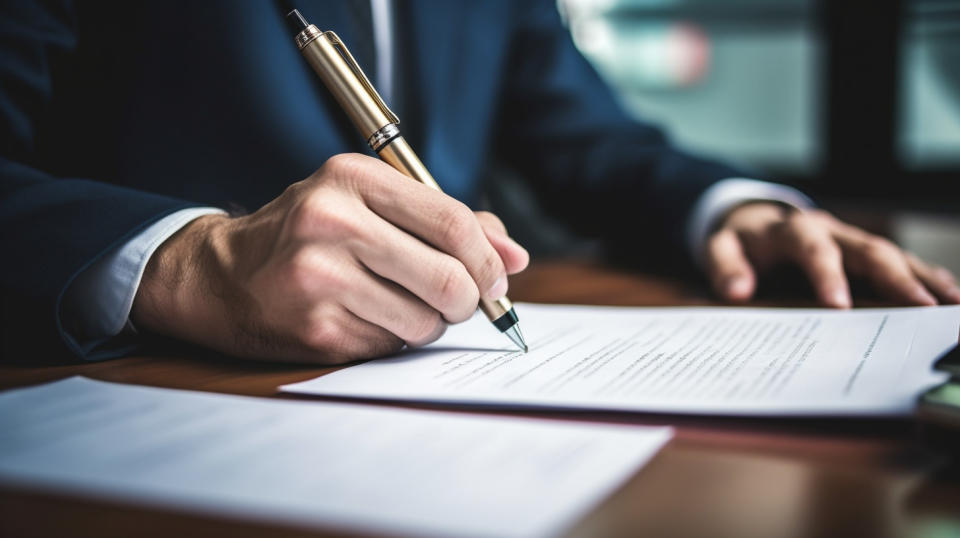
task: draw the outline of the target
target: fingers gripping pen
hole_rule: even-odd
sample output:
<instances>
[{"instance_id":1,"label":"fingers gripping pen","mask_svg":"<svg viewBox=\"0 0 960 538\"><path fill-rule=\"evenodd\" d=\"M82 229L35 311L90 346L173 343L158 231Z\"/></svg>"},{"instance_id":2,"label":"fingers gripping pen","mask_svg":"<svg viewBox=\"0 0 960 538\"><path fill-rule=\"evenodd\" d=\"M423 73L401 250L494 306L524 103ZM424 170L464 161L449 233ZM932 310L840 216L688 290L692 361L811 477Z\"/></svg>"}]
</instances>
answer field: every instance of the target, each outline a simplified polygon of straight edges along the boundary
<instances>
[{"instance_id":1,"label":"fingers gripping pen","mask_svg":"<svg viewBox=\"0 0 960 538\"><path fill-rule=\"evenodd\" d=\"M315 25L309 24L297 10L293 9L286 14L287 21L296 33L295 40L301 53L345 111L373 151L384 161L402 173L438 191L441 188L399 132L399 120L382 100L339 37L333 31L321 32ZM507 336L520 348L526 352L528 348L519 327L518 318L511 302L506 296L494 301L480 299L479 307L498 330Z\"/></svg>"}]
</instances>

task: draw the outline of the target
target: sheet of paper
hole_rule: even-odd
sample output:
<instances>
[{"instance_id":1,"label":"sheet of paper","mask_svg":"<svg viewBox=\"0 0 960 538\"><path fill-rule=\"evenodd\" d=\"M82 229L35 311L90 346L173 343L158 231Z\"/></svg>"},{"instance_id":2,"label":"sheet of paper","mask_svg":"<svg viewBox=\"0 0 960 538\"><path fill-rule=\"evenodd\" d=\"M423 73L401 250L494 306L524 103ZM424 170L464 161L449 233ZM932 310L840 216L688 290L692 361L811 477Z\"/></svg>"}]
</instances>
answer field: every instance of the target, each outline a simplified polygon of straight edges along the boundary
<instances>
[{"instance_id":1,"label":"sheet of paper","mask_svg":"<svg viewBox=\"0 0 960 538\"><path fill-rule=\"evenodd\" d=\"M957 344L960 325L960 306L839 311L821 309L679 308L624 308L519 304L516 308L531 351L526 354L512 350L481 315L451 329L432 346L350 367L316 379L282 387L286 391L306 394L521 407L580 408L675 413L748 415L893 415L909 413L919 392L947 377L930 369L934 359Z\"/></svg>"},{"instance_id":2,"label":"sheet of paper","mask_svg":"<svg viewBox=\"0 0 960 538\"><path fill-rule=\"evenodd\" d=\"M0 393L0 482L250 518L404 535L479 536L543 536L562 531L627 479L670 439L671 429L619 426L482 416L322 402L291 402L123 385L73 378L51 384Z\"/></svg>"}]
</instances>

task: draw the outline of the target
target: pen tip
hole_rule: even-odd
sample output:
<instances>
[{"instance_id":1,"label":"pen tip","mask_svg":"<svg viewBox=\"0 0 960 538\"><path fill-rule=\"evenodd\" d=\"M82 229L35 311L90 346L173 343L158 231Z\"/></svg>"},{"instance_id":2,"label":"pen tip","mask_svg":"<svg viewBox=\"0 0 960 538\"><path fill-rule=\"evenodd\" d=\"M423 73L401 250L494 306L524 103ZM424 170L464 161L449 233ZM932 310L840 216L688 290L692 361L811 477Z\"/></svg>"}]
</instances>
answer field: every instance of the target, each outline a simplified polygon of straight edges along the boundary
<instances>
[{"instance_id":1,"label":"pen tip","mask_svg":"<svg viewBox=\"0 0 960 538\"><path fill-rule=\"evenodd\" d=\"M529 350L518 324L515 324L502 332L520 349L526 354Z\"/></svg>"}]
</instances>

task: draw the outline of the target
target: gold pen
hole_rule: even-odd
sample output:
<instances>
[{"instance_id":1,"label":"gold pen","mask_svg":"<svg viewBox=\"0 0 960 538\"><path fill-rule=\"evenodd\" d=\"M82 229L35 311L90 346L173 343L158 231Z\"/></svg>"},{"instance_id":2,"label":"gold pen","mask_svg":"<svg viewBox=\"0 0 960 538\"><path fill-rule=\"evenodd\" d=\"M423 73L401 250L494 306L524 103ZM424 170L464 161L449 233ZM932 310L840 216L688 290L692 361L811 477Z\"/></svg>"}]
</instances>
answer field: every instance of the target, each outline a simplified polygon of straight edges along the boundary
<instances>
[{"instance_id":1,"label":"gold pen","mask_svg":"<svg viewBox=\"0 0 960 538\"><path fill-rule=\"evenodd\" d=\"M346 112L374 152L384 161L402 173L436 190L441 190L438 184L408 144L400 134L398 117L388 108L336 33L331 31L321 32L315 25L309 24L297 10L293 9L286 14L286 19L296 33L295 40L300 52ZM526 353L528 348L519 327L518 318L511 302L506 296L496 301L481 299L478 306L498 330L504 334Z\"/></svg>"}]
</instances>

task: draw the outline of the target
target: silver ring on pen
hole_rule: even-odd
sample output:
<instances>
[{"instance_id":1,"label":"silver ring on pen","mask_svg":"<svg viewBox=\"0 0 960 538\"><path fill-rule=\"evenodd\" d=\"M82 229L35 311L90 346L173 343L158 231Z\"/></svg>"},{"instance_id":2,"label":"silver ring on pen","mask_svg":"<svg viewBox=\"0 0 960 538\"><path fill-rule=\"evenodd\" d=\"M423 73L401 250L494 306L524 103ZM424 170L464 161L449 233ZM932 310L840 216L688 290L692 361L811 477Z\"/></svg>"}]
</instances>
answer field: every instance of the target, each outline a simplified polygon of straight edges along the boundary
<instances>
[{"instance_id":1,"label":"silver ring on pen","mask_svg":"<svg viewBox=\"0 0 960 538\"><path fill-rule=\"evenodd\" d=\"M298 47L301 51L305 48L307 44L321 36L322 32L314 25L309 25L302 31L295 36L295 40Z\"/></svg>"},{"instance_id":2,"label":"silver ring on pen","mask_svg":"<svg viewBox=\"0 0 960 538\"><path fill-rule=\"evenodd\" d=\"M388 143L401 134L397 125L393 123L389 123L372 134L367 141L372 150L377 153Z\"/></svg>"}]
</instances>

